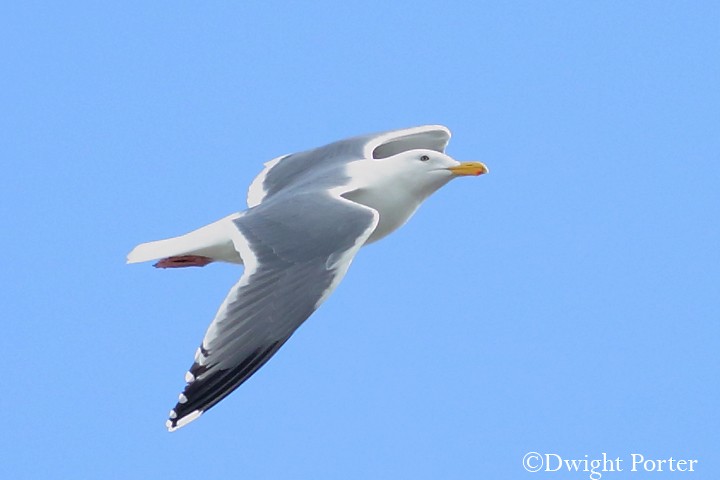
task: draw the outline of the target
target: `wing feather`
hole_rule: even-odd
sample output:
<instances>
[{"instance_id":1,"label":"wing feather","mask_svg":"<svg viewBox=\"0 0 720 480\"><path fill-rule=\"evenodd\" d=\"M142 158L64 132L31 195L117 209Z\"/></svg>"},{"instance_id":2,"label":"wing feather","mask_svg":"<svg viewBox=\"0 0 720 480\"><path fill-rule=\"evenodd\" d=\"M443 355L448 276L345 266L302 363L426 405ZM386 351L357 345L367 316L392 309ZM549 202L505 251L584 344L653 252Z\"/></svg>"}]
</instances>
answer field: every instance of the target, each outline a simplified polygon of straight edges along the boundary
<instances>
[{"instance_id":1,"label":"wing feather","mask_svg":"<svg viewBox=\"0 0 720 480\"><path fill-rule=\"evenodd\" d=\"M444 152L451 135L447 127L440 125L426 125L415 127L386 131L344 139L318 148L279 157L265 163L264 168L251 184L247 197L248 207L252 208L280 193L286 192L290 189L299 189L310 181L315 187L322 186L332 187L338 179L337 172L350 162L363 159L382 159L405 151L422 148ZM333 175L327 175L328 170L334 170Z\"/></svg>"},{"instance_id":2,"label":"wing feather","mask_svg":"<svg viewBox=\"0 0 720 480\"><path fill-rule=\"evenodd\" d=\"M234 241L247 267L242 277L230 291L208 329L186 378L189 380L166 425L172 431L192 421L232 392L268 361L339 283L357 251L376 227L379 214L374 210L326 192L293 195L291 201L276 200L265 202L234 220L237 230ZM331 257L342 259L337 262L327 262Z\"/></svg>"}]
</instances>

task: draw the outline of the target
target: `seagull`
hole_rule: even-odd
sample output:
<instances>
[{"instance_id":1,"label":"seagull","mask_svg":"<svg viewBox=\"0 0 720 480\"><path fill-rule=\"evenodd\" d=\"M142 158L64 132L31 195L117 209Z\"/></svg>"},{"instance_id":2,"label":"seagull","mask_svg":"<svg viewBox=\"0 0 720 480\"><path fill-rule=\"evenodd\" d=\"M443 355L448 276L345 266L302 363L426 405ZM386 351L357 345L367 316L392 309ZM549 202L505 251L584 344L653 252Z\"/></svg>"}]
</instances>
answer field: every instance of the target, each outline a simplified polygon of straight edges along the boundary
<instances>
[{"instance_id":1,"label":"seagull","mask_svg":"<svg viewBox=\"0 0 720 480\"><path fill-rule=\"evenodd\" d=\"M425 199L455 177L483 175L489 171L482 162L459 162L444 153L451 134L447 127L436 125L427 125L349 138L307 151L282 156L265 163L264 168L251 184L247 196L248 208L181 236L137 245L127 256L128 264L156 260L154 266L160 268L202 267L213 262L226 262L244 265L244 271L219 308L194 356L194 362L185 376L186 385L166 423L169 432L185 426L222 400L249 378L273 356L298 328L328 297L340 283L359 249L386 236L406 223Z\"/></svg>"}]
</instances>

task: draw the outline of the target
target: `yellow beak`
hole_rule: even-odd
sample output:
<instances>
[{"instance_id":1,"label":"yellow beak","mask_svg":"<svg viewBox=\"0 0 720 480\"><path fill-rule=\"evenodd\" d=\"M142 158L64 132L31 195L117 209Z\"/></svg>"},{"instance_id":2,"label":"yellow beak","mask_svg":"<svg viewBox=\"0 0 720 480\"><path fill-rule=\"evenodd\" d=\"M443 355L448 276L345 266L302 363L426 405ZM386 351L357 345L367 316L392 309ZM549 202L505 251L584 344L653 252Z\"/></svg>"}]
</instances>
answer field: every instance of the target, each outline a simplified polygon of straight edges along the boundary
<instances>
[{"instance_id":1,"label":"yellow beak","mask_svg":"<svg viewBox=\"0 0 720 480\"><path fill-rule=\"evenodd\" d=\"M456 175L467 176L472 175L476 176L488 173L489 171L485 164L478 162L462 162L461 164L447 169Z\"/></svg>"}]
</instances>

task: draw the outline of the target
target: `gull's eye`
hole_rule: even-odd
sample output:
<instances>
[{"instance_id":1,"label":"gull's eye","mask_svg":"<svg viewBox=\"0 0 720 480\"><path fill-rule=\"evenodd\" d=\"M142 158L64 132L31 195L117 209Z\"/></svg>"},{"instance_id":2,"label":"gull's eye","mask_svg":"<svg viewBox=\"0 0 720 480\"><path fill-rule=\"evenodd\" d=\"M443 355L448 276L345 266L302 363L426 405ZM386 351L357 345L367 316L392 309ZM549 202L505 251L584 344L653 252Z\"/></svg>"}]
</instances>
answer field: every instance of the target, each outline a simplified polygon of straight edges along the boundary
<instances>
[{"instance_id":1,"label":"gull's eye","mask_svg":"<svg viewBox=\"0 0 720 480\"><path fill-rule=\"evenodd\" d=\"M420 160L424 162L429 160L431 158L427 155L422 155L420 158Z\"/></svg>"}]
</instances>

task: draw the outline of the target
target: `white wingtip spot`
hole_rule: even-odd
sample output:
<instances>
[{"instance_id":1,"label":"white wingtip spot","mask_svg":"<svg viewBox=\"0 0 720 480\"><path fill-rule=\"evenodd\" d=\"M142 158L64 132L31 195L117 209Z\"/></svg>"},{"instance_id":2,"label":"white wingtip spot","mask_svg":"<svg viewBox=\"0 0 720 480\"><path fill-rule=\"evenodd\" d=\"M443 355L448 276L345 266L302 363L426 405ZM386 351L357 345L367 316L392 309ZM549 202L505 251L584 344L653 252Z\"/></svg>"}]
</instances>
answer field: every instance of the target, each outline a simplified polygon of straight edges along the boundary
<instances>
[{"instance_id":1,"label":"white wingtip spot","mask_svg":"<svg viewBox=\"0 0 720 480\"><path fill-rule=\"evenodd\" d=\"M171 411L170 409L169 415L168 415L171 420L176 418L178 416L173 408Z\"/></svg>"},{"instance_id":2,"label":"white wingtip spot","mask_svg":"<svg viewBox=\"0 0 720 480\"><path fill-rule=\"evenodd\" d=\"M195 377L192 373L188 371L185 375L185 382L189 384L195 381Z\"/></svg>"},{"instance_id":3,"label":"white wingtip spot","mask_svg":"<svg viewBox=\"0 0 720 480\"><path fill-rule=\"evenodd\" d=\"M188 400L186 396L182 393L180 393L178 397L178 401L180 404L184 404L187 403Z\"/></svg>"},{"instance_id":4,"label":"white wingtip spot","mask_svg":"<svg viewBox=\"0 0 720 480\"><path fill-rule=\"evenodd\" d=\"M203 353L201 348L197 348L194 358L194 362L198 364L199 365L205 365L207 360L207 356ZM213 325L212 323L211 326Z\"/></svg>"},{"instance_id":5,"label":"white wingtip spot","mask_svg":"<svg viewBox=\"0 0 720 480\"><path fill-rule=\"evenodd\" d=\"M173 421L169 419L166 423L166 426L170 432L172 432L186 425L201 416L203 412L200 410L195 410L179 420L174 426Z\"/></svg>"}]
</instances>

